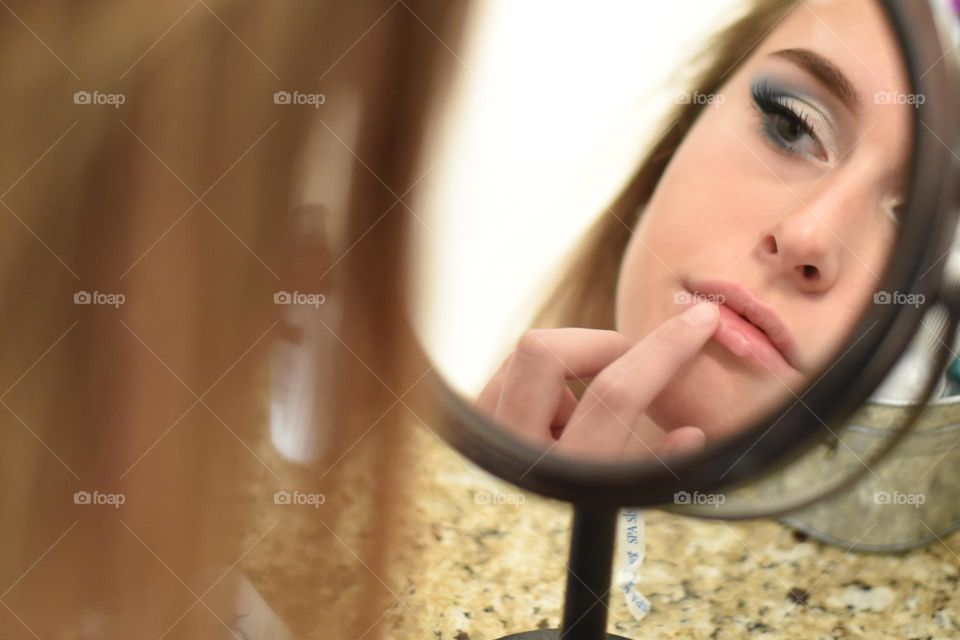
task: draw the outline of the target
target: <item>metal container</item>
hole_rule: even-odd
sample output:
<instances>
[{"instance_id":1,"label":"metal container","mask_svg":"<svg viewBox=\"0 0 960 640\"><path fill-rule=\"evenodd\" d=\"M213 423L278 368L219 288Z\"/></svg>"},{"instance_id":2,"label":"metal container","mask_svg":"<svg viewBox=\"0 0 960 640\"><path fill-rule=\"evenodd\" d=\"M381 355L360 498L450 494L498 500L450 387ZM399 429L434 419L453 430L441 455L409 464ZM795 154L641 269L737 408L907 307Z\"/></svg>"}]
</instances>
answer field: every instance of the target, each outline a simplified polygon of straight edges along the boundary
<instances>
[{"instance_id":1,"label":"metal container","mask_svg":"<svg viewBox=\"0 0 960 640\"><path fill-rule=\"evenodd\" d=\"M879 464L873 465L862 481L845 493L783 517L782 522L816 539L851 550L883 552L902 551L934 542L960 527L960 395L934 400L923 410L913 431ZM798 492L857 468L905 422L907 410L912 404L906 401L871 401L864 405L832 442L821 446L780 474L776 481L765 486L766 495Z\"/></svg>"}]
</instances>

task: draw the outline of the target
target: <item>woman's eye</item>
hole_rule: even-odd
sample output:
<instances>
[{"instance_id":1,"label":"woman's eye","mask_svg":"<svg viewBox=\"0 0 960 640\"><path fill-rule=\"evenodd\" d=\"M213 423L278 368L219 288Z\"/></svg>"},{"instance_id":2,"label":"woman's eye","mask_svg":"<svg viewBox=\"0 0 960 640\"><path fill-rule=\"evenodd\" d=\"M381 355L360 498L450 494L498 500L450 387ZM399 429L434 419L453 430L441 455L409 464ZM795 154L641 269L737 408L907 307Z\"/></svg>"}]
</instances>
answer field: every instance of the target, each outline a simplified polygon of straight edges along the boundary
<instances>
[{"instance_id":1,"label":"woman's eye","mask_svg":"<svg viewBox=\"0 0 960 640\"><path fill-rule=\"evenodd\" d=\"M816 125L811 122L811 116L808 115L809 107L805 108L802 102L787 95L779 94L765 83L759 83L752 88L754 104L760 116L761 132L768 140L781 150L797 156L812 158L822 162L829 162L829 156L815 131Z\"/></svg>"},{"instance_id":2,"label":"woman's eye","mask_svg":"<svg viewBox=\"0 0 960 640\"><path fill-rule=\"evenodd\" d=\"M777 114L771 116L772 124L774 130L779 137L785 141L795 144L804 135L809 135L798 118L784 117Z\"/></svg>"}]
</instances>

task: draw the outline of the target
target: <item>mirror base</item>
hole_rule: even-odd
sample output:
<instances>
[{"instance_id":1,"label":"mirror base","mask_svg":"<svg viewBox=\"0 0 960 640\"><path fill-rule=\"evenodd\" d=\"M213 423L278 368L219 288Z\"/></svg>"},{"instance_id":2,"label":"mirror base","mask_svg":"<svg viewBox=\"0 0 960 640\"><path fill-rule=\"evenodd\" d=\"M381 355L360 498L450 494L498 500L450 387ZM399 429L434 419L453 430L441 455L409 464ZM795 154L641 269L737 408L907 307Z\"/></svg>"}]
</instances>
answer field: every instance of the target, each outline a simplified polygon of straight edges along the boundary
<instances>
[{"instance_id":1,"label":"mirror base","mask_svg":"<svg viewBox=\"0 0 960 640\"><path fill-rule=\"evenodd\" d=\"M502 637L496 640L559 640L561 637L561 629L538 629L538 630L523 632ZM607 634L605 636L606 640L631 640L622 636Z\"/></svg>"}]
</instances>

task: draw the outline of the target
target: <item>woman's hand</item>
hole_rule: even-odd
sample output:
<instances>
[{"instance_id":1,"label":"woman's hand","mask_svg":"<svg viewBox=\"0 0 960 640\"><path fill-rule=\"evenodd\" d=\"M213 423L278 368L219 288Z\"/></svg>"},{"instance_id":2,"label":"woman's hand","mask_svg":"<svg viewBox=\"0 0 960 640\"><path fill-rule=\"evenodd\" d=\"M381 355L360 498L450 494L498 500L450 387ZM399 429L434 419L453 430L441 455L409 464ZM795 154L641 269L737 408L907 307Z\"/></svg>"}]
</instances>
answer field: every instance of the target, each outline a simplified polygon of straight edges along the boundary
<instances>
[{"instance_id":1,"label":"woman's hand","mask_svg":"<svg viewBox=\"0 0 960 640\"><path fill-rule=\"evenodd\" d=\"M704 433L696 426L685 426L669 432L662 431L649 420L640 421L642 414L680 368L698 352L716 330L719 314L716 305L700 303L667 320L634 345L618 332L572 328L530 330L522 336L516 348L481 392L476 405L499 423L525 438L552 448L555 452L578 457L620 458L626 449L648 451L654 456L699 450L704 444ZM567 380L594 377L579 402L567 385Z\"/></svg>"}]
</instances>

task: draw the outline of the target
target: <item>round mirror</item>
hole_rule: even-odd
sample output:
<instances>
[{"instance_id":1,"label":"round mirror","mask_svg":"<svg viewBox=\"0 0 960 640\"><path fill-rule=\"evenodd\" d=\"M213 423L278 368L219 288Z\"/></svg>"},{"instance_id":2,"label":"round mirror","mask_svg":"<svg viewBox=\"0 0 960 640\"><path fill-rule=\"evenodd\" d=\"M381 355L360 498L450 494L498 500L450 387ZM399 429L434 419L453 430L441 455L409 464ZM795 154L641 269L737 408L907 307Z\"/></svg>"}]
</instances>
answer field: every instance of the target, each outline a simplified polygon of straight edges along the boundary
<instances>
[{"instance_id":1,"label":"round mirror","mask_svg":"<svg viewBox=\"0 0 960 640\"><path fill-rule=\"evenodd\" d=\"M445 436L467 456L513 483L561 499L622 505L669 504L678 491L744 484L778 468L820 443L839 440L849 418L891 373L927 311L944 302L924 344L930 371L945 366L943 345L954 326L946 256L953 241L958 163L956 154L957 60L948 43L957 34L946 4L847 0L730 2L662 7L653 21L646 6L613 2L590 11L507 4L477 7L468 23L457 82L444 98L427 145L414 200L415 331L446 398ZM801 498L794 494L750 502L749 513L781 510ZM842 475L803 487L821 494L864 471L845 469ZM859 457L865 464L890 446L887 438ZM911 391L922 402L936 380Z\"/></svg>"}]
</instances>

